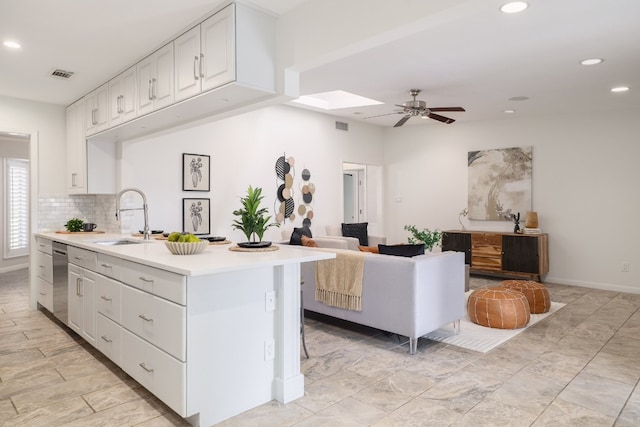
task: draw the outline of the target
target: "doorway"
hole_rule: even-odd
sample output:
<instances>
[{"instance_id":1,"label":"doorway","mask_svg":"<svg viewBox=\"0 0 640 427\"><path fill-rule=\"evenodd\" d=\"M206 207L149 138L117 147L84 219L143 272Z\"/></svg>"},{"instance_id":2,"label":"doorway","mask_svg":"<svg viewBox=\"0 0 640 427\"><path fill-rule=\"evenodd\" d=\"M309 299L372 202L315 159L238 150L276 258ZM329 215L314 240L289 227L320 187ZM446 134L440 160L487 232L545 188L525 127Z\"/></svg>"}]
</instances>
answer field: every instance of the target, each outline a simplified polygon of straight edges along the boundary
<instances>
[{"instance_id":1,"label":"doorway","mask_svg":"<svg viewBox=\"0 0 640 427\"><path fill-rule=\"evenodd\" d=\"M382 202L383 198L383 187L382 166L345 162L343 165L343 219L344 223L355 223L368 222L368 231L372 234L383 234L382 224L383 210Z\"/></svg>"}]
</instances>

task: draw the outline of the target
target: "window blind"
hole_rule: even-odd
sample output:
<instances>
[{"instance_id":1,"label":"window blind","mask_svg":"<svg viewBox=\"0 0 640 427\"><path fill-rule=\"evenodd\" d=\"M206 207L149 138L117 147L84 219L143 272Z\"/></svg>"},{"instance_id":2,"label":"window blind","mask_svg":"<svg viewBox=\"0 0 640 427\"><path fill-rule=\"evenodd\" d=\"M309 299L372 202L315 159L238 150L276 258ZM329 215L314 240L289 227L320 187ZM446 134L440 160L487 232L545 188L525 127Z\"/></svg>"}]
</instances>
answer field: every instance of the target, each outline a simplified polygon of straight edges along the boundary
<instances>
[{"instance_id":1,"label":"window blind","mask_svg":"<svg viewBox=\"0 0 640 427\"><path fill-rule=\"evenodd\" d=\"M28 160L18 159L6 159L5 164L6 177L5 181L6 189L6 202L5 207L6 211L5 256L8 258L28 255L29 247L29 164Z\"/></svg>"}]
</instances>

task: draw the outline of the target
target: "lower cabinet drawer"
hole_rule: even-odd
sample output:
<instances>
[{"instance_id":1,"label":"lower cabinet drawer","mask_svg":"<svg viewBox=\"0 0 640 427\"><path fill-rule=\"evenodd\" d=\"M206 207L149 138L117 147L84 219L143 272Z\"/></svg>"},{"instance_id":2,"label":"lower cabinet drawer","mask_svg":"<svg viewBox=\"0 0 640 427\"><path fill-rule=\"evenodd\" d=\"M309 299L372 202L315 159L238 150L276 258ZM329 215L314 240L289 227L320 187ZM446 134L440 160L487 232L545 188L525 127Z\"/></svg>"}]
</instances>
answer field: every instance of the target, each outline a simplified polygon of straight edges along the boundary
<instances>
[{"instance_id":1,"label":"lower cabinet drawer","mask_svg":"<svg viewBox=\"0 0 640 427\"><path fill-rule=\"evenodd\" d=\"M96 307L98 312L104 315L117 323L121 323L121 283L101 275L97 275L96 280Z\"/></svg>"},{"instance_id":2,"label":"lower cabinet drawer","mask_svg":"<svg viewBox=\"0 0 640 427\"><path fill-rule=\"evenodd\" d=\"M117 365L121 365L122 345L122 329L120 325L110 320L99 312L97 315L97 348Z\"/></svg>"},{"instance_id":3,"label":"lower cabinet drawer","mask_svg":"<svg viewBox=\"0 0 640 427\"><path fill-rule=\"evenodd\" d=\"M37 283L37 302L41 305L45 307L49 312L53 313L53 285L47 282L38 276L36 279Z\"/></svg>"},{"instance_id":4,"label":"lower cabinet drawer","mask_svg":"<svg viewBox=\"0 0 640 427\"><path fill-rule=\"evenodd\" d=\"M131 287L126 285L122 285L122 326L182 361L186 361L186 312L185 307Z\"/></svg>"},{"instance_id":5,"label":"lower cabinet drawer","mask_svg":"<svg viewBox=\"0 0 640 427\"><path fill-rule=\"evenodd\" d=\"M186 364L176 359L128 331L122 330L123 338L122 369L176 412L182 416L186 416Z\"/></svg>"}]
</instances>

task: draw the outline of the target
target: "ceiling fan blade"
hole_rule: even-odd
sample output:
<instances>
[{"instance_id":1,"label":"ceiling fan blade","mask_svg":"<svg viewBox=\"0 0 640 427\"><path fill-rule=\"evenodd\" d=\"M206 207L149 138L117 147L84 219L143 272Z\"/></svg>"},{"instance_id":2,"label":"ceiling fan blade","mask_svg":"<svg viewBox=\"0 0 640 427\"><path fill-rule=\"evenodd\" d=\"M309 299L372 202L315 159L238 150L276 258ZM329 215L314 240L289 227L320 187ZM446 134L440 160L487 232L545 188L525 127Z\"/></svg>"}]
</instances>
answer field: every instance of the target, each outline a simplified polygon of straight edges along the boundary
<instances>
[{"instance_id":1,"label":"ceiling fan blade","mask_svg":"<svg viewBox=\"0 0 640 427\"><path fill-rule=\"evenodd\" d=\"M460 107L432 107L434 108L428 107L429 110L435 112L463 112L467 111L464 108Z\"/></svg>"},{"instance_id":2,"label":"ceiling fan blade","mask_svg":"<svg viewBox=\"0 0 640 427\"><path fill-rule=\"evenodd\" d=\"M427 116L432 119L448 124L455 122L455 120L450 118L445 117L437 114L432 113L428 113Z\"/></svg>"},{"instance_id":3,"label":"ceiling fan blade","mask_svg":"<svg viewBox=\"0 0 640 427\"><path fill-rule=\"evenodd\" d=\"M394 126L395 127L399 127L403 125L411 116L410 115L406 115L397 122Z\"/></svg>"},{"instance_id":4,"label":"ceiling fan blade","mask_svg":"<svg viewBox=\"0 0 640 427\"><path fill-rule=\"evenodd\" d=\"M405 105L398 104L394 104L394 106L399 107L404 109L407 108L411 108Z\"/></svg>"},{"instance_id":5,"label":"ceiling fan blade","mask_svg":"<svg viewBox=\"0 0 640 427\"><path fill-rule=\"evenodd\" d=\"M373 116L365 117L362 119L367 119L379 117L390 115L400 114L404 114L404 111L399 111L395 112L383 114Z\"/></svg>"}]
</instances>

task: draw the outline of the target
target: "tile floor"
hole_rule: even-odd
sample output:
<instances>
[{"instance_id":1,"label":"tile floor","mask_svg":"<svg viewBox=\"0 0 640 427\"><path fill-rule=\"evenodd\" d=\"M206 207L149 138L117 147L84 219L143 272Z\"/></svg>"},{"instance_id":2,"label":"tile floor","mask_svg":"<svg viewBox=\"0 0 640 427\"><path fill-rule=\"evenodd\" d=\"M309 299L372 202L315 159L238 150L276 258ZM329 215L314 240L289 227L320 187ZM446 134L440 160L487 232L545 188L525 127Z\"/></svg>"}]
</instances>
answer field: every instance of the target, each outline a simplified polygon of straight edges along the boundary
<instances>
[{"instance_id":1,"label":"tile floor","mask_svg":"<svg viewBox=\"0 0 640 427\"><path fill-rule=\"evenodd\" d=\"M304 397L285 405L271 402L220 424L226 426L542 426L550 425L601 426L640 426L640 295L628 294L549 284L552 299L568 305L496 349L484 354L420 339L417 355L409 356L406 339L367 328L315 318L306 320L307 345L312 357L301 362L306 384ZM62 328L43 312L28 310L27 270L0 274L0 426L186 426L180 418L114 365L70 331ZM472 288L490 285L492 280L472 278Z\"/></svg>"}]
</instances>

